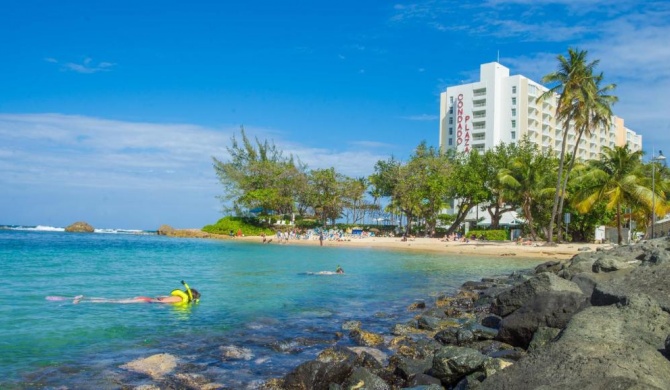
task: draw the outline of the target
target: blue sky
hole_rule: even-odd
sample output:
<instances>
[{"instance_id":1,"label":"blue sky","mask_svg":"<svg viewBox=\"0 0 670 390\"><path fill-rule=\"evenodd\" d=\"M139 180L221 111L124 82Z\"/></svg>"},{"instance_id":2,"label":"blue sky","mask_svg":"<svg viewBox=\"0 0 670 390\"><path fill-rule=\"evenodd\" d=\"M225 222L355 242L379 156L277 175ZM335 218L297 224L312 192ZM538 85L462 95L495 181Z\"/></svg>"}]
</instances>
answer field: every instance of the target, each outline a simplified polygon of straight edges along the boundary
<instances>
[{"instance_id":1,"label":"blue sky","mask_svg":"<svg viewBox=\"0 0 670 390\"><path fill-rule=\"evenodd\" d=\"M391 155L405 159L422 140L438 146L439 93L449 86L478 79L479 65L497 59L512 72L537 80L557 67L555 57L573 47L588 50L591 59L600 59L607 82L616 83L620 102L613 107L616 114L624 118L626 126L642 135L647 157L659 149L670 152L670 4L666 1L557 0L419 1L190 1L6 1L0 14L0 41L3 52L0 77L0 224L64 226L81 219L96 227L156 229L161 223L183 228L200 227L220 219L219 187L210 158L227 159L226 145L243 124L249 136L272 140L284 151L298 156L312 168L334 168L353 177L372 174L374 163Z\"/></svg>"}]
</instances>

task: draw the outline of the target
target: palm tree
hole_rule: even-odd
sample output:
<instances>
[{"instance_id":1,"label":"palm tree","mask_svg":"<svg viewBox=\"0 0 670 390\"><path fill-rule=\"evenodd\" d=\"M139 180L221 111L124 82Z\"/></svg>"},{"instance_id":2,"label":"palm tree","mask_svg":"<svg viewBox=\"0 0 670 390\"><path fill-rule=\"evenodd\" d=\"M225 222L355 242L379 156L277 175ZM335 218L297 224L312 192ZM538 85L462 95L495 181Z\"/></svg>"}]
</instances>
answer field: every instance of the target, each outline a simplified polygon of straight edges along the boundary
<instances>
[{"instance_id":1,"label":"palm tree","mask_svg":"<svg viewBox=\"0 0 670 390\"><path fill-rule=\"evenodd\" d=\"M574 127L577 132L577 138L572 153L568 158L569 164L565 172L561 189L561 195L557 213L557 223L558 241L561 241L561 216L563 212L564 203L567 193L568 178L578 157L578 152L579 146L582 136L591 137L592 132L600 128L608 128L611 126L613 114L611 108L612 105L618 101L618 97L609 94L609 92L616 88L616 84L609 84L603 87L599 86L603 79L603 74L601 73L592 79L592 83L589 88L584 88L580 91L582 96L574 102L582 107L575 110L573 119Z\"/></svg>"},{"instance_id":2,"label":"palm tree","mask_svg":"<svg viewBox=\"0 0 670 390\"><path fill-rule=\"evenodd\" d=\"M556 112L556 117L558 121L563 123L563 136L559 158L558 174L555 189L554 200L547 238L548 242L552 242L554 221L560 224L558 216L559 199L564 196L564 189L563 184L568 134L572 121L576 118L585 116L582 112L585 108L584 98L592 94L594 81L593 70L598 63L598 60L587 63L587 52L569 48L567 60L562 54L557 56L559 64L558 70L547 75L542 78L542 83L556 83L556 85L540 96L537 100L553 99L555 94L559 94Z\"/></svg>"},{"instance_id":3,"label":"palm tree","mask_svg":"<svg viewBox=\"0 0 670 390\"><path fill-rule=\"evenodd\" d=\"M617 222L618 244L622 244L622 210L625 205L633 205L641 203L651 208L651 191L646 184L648 180L643 176L641 160L643 151L631 151L626 143L623 147L617 146L613 148L604 147L600 160L590 161L590 169L583 175L577 178L583 186L576 196L576 209L581 212L589 212L598 201L605 201L607 210L615 210ZM660 212L662 206L655 206Z\"/></svg>"}]
</instances>

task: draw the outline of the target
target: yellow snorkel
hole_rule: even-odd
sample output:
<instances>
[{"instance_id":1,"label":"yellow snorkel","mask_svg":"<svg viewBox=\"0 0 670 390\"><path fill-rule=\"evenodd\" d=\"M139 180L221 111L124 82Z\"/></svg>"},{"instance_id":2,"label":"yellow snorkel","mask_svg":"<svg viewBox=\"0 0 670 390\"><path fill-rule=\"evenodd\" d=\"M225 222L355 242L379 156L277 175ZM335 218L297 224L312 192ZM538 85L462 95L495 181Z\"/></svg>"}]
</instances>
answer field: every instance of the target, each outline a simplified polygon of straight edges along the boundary
<instances>
[{"instance_id":1,"label":"yellow snorkel","mask_svg":"<svg viewBox=\"0 0 670 390\"><path fill-rule=\"evenodd\" d=\"M197 300L194 301L192 292L190 288L187 283L183 280L182 279L181 283L186 289L187 295L188 293L189 302L197 302Z\"/></svg>"}]
</instances>

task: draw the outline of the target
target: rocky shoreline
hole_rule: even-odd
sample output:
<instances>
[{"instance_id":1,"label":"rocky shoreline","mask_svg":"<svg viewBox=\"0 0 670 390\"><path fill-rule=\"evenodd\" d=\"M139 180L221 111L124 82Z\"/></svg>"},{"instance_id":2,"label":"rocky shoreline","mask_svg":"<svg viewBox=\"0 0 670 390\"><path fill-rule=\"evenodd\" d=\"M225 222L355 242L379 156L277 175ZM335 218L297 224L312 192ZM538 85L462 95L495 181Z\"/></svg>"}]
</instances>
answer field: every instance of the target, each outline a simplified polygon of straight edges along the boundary
<instances>
[{"instance_id":1,"label":"rocky shoreline","mask_svg":"<svg viewBox=\"0 0 670 390\"><path fill-rule=\"evenodd\" d=\"M366 331L364 324L354 320L345 322L335 338L343 341L323 350L316 359L302 363L283 377L266 380L259 388L277 390L292 389L664 389L670 388L670 240L665 238L607 250L580 253L567 261L550 261L526 272L464 283L456 295L440 297L431 305L419 301L407 309L418 312L410 322L397 324L383 334ZM130 372L148 375L157 388L216 389L222 386L180 364L175 356L161 354L131 362L122 367ZM228 358L244 351L226 351Z\"/></svg>"}]
</instances>

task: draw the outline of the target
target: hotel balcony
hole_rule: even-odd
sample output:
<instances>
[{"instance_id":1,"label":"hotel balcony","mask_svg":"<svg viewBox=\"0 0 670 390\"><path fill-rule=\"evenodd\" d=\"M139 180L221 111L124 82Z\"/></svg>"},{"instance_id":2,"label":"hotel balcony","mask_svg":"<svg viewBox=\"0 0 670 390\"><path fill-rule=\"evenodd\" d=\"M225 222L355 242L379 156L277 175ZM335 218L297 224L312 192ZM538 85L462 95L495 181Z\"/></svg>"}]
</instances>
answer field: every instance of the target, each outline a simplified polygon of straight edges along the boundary
<instances>
[{"instance_id":1,"label":"hotel balcony","mask_svg":"<svg viewBox=\"0 0 670 390\"><path fill-rule=\"evenodd\" d=\"M477 89L473 90L473 95L474 97L485 96L486 94L486 88L480 88L482 89Z\"/></svg>"}]
</instances>

